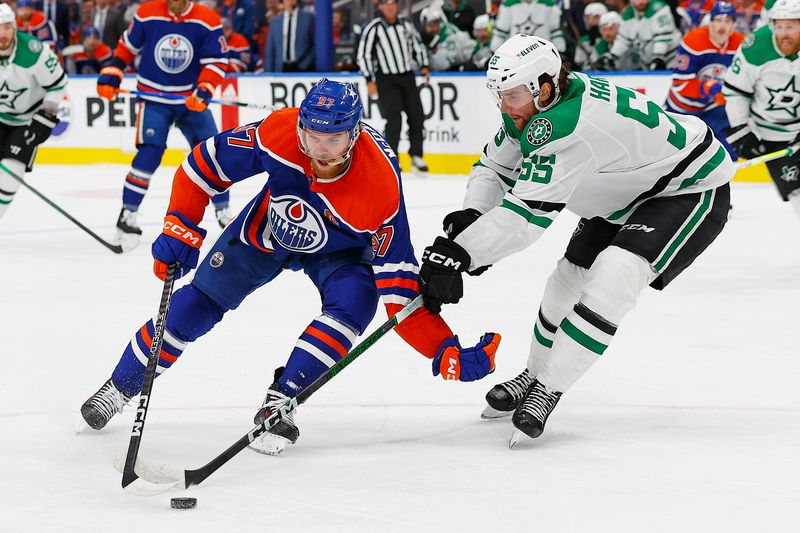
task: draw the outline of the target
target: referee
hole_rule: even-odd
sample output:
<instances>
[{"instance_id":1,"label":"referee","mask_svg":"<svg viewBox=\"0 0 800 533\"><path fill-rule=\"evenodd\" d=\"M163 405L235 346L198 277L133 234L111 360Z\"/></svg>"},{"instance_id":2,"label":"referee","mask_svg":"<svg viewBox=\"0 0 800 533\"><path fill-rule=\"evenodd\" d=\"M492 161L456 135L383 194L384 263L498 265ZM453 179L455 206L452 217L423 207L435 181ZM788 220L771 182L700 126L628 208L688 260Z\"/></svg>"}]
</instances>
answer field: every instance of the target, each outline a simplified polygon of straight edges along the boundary
<instances>
[{"instance_id":1,"label":"referee","mask_svg":"<svg viewBox=\"0 0 800 533\"><path fill-rule=\"evenodd\" d=\"M372 20L364 30L357 50L357 62L360 70L367 80L367 90L370 98L377 97L379 110L386 121L385 132L386 140L397 154L401 130L401 112L405 111L409 128L410 154L412 160L412 167L421 172L427 172L428 168L423 159L423 131L424 115L415 77L413 62L420 66L421 73L427 80L429 76L429 62L427 52L417 31L411 22L404 18L398 18L398 0L381 0L379 8L383 16Z\"/></svg>"}]
</instances>

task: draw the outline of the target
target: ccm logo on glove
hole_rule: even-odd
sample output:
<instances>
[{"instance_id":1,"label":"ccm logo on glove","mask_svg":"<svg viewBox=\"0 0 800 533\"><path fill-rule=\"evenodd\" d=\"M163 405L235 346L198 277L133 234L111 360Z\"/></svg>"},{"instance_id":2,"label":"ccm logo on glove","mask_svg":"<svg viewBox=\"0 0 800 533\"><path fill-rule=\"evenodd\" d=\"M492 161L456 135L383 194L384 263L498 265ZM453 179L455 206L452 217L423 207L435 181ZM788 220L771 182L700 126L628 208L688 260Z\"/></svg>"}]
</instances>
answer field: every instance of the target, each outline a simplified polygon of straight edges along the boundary
<instances>
[{"instance_id":1,"label":"ccm logo on glove","mask_svg":"<svg viewBox=\"0 0 800 533\"><path fill-rule=\"evenodd\" d=\"M440 265L446 268L450 268L458 271L462 270L461 261L457 261L450 257L432 251L426 248L423 254L423 260Z\"/></svg>"},{"instance_id":2,"label":"ccm logo on glove","mask_svg":"<svg viewBox=\"0 0 800 533\"><path fill-rule=\"evenodd\" d=\"M203 241L203 236L185 227L178 217L169 214L165 219L164 226L164 233L178 239L188 245L194 248L200 248Z\"/></svg>"}]
</instances>

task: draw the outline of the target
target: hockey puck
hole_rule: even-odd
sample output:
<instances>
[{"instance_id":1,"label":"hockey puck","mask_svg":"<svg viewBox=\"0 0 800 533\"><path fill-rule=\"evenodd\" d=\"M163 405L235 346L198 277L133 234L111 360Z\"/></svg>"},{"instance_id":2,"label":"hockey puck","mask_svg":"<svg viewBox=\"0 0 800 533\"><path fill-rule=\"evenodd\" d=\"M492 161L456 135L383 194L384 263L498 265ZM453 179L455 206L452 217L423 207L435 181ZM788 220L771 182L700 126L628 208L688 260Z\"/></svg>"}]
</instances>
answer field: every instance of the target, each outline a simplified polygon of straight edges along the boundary
<instances>
[{"instance_id":1,"label":"hockey puck","mask_svg":"<svg viewBox=\"0 0 800 533\"><path fill-rule=\"evenodd\" d=\"M197 504L197 498L187 498L171 498L170 503L170 507L173 509L192 509L196 508Z\"/></svg>"}]
</instances>

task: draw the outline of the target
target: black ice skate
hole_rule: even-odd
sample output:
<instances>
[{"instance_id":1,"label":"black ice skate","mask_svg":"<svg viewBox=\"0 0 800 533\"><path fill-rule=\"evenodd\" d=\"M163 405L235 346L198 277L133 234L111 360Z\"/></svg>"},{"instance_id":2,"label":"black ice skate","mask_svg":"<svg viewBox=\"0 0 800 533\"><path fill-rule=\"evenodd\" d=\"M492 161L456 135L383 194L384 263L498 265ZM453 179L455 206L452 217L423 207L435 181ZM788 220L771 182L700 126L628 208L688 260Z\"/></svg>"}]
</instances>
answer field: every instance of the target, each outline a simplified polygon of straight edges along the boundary
<instances>
[{"instance_id":1,"label":"black ice skate","mask_svg":"<svg viewBox=\"0 0 800 533\"><path fill-rule=\"evenodd\" d=\"M421 156L412 156L412 169L418 173L424 175L428 173L428 167L424 160Z\"/></svg>"},{"instance_id":2,"label":"black ice skate","mask_svg":"<svg viewBox=\"0 0 800 533\"><path fill-rule=\"evenodd\" d=\"M117 243L123 246L126 251L135 248L139 243L142 232L141 228L137 224L138 212L123 207L120 211L116 225L117 231Z\"/></svg>"},{"instance_id":3,"label":"black ice skate","mask_svg":"<svg viewBox=\"0 0 800 533\"><path fill-rule=\"evenodd\" d=\"M527 388L535 381L526 368L517 377L494 386L486 395L487 406L484 410L481 416L484 419L493 419L508 416L512 414L523 397Z\"/></svg>"},{"instance_id":4,"label":"black ice skate","mask_svg":"<svg viewBox=\"0 0 800 533\"><path fill-rule=\"evenodd\" d=\"M528 388L523 399L514 411L512 422L516 428L509 442L509 447L512 448L517 444L524 434L532 438L537 438L543 433L545 424L550 414L558 402L562 394L547 387L536 380Z\"/></svg>"},{"instance_id":5,"label":"black ice skate","mask_svg":"<svg viewBox=\"0 0 800 533\"><path fill-rule=\"evenodd\" d=\"M289 443L294 444L299 437L299 430L293 420L294 412L283 417L266 432L249 444L250 448L260 453L270 455L279 455ZM275 372L275 380L268 390L264 402L254 418L254 422L259 425L289 402L290 398L281 392L278 380L285 367L279 367Z\"/></svg>"},{"instance_id":6,"label":"black ice skate","mask_svg":"<svg viewBox=\"0 0 800 533\"><path fill-rule=\"evenodd\" d=\"M131 398L127 396L116 388L110 378L103 386L84 403L81 408L81 414L84 420L92 429L99 430L103 428L113 416L122 411Z\"/></svg>"}]
</instances>

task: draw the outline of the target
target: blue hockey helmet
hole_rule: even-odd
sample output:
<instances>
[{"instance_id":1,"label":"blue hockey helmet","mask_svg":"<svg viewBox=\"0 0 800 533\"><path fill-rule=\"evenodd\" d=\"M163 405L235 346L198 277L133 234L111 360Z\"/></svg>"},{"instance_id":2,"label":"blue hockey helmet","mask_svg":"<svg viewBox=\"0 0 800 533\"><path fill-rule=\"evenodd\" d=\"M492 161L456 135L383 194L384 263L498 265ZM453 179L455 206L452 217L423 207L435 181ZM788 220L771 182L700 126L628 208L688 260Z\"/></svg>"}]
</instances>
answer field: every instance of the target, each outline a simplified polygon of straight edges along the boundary
<instances>
[{"instance_id":1,"label":"blue hockey helmet","mask_svg":"<svg viewBox=\"0 0 800 533\"><path fill-rule=\"evenodd\" d=\"M323 78L311 89L300 105L298 121L298 137L302 151L311 158L326 161L330 164L337 164L348 160L353 146L361 131L361 123L363 108L358 92L353 84L349 83L334 81Z\"/></svg>"},{"instance_id":2,"label":"blue hockey helmet","mask_svg":"<svg viewBox=\"0 0 800 533\"><path fill-rule=\"evenodd\" d=\"M737 13L733 3L726 1L720 1L715 3L710 12L710 18L713 19L717 17L724 16L730 17L736 19Z\"/></svg>"}]
</instances>

